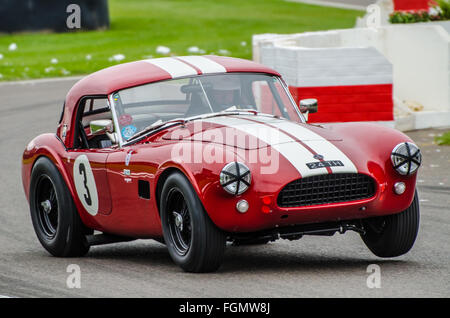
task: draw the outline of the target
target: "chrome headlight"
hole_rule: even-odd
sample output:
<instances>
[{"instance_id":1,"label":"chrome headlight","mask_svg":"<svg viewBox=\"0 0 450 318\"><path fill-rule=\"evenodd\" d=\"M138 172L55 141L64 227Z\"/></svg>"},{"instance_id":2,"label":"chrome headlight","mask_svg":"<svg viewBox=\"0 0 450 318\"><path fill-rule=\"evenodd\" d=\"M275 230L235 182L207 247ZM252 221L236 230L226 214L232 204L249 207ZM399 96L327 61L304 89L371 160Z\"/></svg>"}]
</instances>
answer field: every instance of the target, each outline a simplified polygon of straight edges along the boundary
<instances>
[{"instance_id":1,"label":"chrome headlight","mask_svg":"<svg viewBox=\"0 0 450 318\"><path fill-rule=\"evenodd\" d=\"M415 144L407 142L403 142L405 143L398 144L393 150L391 154L391 159L393 166L396 171L402 175L410 175L416 172L421 164L422 158L420 150Z\"/></svg>"},{"instance_id":2,"label":"chrome headlight","mask_svg":"<svg viewBox=\"0 0 450 318\"><path fill-rule=\"evenodd\" d=\"M245 192L249 187L251 183L251 174L249 168L245 164L238 162L231 162L225 166L222 170L220 174L220 183L224 190L231 194L235 195L239 195Z\"/></svg>"}]
</instances>

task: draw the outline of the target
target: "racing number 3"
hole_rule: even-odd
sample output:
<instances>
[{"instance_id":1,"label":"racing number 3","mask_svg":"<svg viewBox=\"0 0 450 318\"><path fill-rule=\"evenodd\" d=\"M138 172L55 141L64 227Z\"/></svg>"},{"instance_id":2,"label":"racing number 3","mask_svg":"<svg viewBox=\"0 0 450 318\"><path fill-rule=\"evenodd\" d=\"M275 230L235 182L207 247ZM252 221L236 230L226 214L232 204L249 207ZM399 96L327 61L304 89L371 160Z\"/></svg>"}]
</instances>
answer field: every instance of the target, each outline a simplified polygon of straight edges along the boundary
<instances>
[{"instance_id":1,"label":"racing number 3","mask_svg":"<svg viewBox=\"0 0 450 318\"><path fill-rule=\"evenodd\" d=\"M86 191L86 194L84 194L84 198L87 205L90 206L92 205L92 200L89 189L87 184L87 180L86 169L84 163L80 163L79 168L79 172L83 177L83 181L84 187Z\"/></svg>"},{"instance_id":2,"label":"racing number 3","mask_svg":"<svg viewBox=\"0 0 450 318\"><path fill-rule=\"evenodd\" d=\"M86 155L82 154L77 157L74 163L73 170L73 176L76 189L77 195L81 203L88 213L95 216L98 212L99 205L97 188L93 172L88 158Z\"/></svg>"}]
</instances>

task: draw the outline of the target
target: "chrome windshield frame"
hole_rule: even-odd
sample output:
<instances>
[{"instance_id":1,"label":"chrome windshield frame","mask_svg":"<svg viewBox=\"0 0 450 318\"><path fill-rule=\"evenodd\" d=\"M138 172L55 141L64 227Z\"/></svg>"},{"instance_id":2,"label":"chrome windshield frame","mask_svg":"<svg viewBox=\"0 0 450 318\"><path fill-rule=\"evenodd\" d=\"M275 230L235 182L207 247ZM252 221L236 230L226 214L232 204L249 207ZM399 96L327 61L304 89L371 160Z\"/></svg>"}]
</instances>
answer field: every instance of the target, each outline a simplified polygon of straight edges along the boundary
<instances>
[{"instance_id":1,"label":"chrome windshield frame","mask_svg":"<svg viewBox=\"0 0 450 318\"><path fill-rule=\"evenodd\" d=\"M307 123L306 119L300 111L288 88L286 83L285 82L282 78L277 76L278 80L280 81L285 92L289 98L291 102L291 103L299 117L302 122L303 123Z\"/></svg>"},{"instance_id":2,"label":"chrome windshield frame","mask_svg":"<svg viewBox=\"0 0 450 318\"><path fill-rule=\"evenodd\" d=\"M118 90L109 94L108 99L111 107L112 117L114 128L117 135L119 148L123 148L124 146L128 146L128 142L123 140L117 116L116 107L113 96L122 90ZM306 123L305 118L299 110L285 82L282 77L267 73L257 73L260 74L264 74L270 77L275 78L281 85L290 102L290 107L293 107L301 123ZM208 102L210 109L211 107L210 102L208 96L205 91L201 82L201 78L209 76L217 75L219 74L206 74L202 75L198 75L182 77L172 79L163 81L167 81L176 80L186 78L197 78L201 86L204 95ZM224 74L256 74L251 72L230 72ZM258 112L259 115L275 116L272 114ZM159 83L158 82L153 82L144 84L138 86L149 85L147 84ZM208 116L208 114L216 114L214 113L207 113L204 115ZM184 118L188 121L189 121L189 118ZM239 112L238 108L235 112ZM286 107L288 105L282 105ZM285 118L287 120L293 120Z\"/></svg>"},{"instance_id":3,"label":"chrome windshield frame","mask_svg":"<svg viewBox=\"0 0 450 318\"><path fill-rule=\"evenodd\" d=\"M120 133L120 128L117 116L114 100L113 95L117 92L114 92L110 94L109 93L108 98L112 114L112 118L115 132L117 136L118 140L118 145L121 149L124 143L121 132Z\"/></svg>"}]
</instances>

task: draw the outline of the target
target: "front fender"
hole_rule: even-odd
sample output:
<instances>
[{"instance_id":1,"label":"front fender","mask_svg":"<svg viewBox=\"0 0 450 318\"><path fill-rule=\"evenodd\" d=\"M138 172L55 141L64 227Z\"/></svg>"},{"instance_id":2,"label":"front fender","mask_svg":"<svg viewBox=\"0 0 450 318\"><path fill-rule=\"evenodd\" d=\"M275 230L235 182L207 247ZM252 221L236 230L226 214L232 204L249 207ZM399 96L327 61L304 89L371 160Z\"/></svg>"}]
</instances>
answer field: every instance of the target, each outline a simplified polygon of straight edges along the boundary
<instances>
[{"instance_id":1,"label":"front fender","mask_svg":"<svg viewBox=\"0 0 450 318\"><path fill-rule=\"evenodd\" d=\"M215 144L209 144L205 146L202 142L192 142L188 141L175 144L170 149L171 155L166 157L170 159L168 159L159 165L157 171L155 178L156 184L158 184L162 175L169 169L173 168L182 172L188 179L202 202L207 199L207 194L208 190L212 185L216 186L219 180L219 176L222 169L228 162L224 162L224 160L210 161L204 156L205 150L212 147L216 154L215 158L229 158L229 160L238 160L244 162L246 161L231 147ZM183 146L185 152L189 151L193 155L181 158L173 155L177 150L173 150L175 146L182 144L188 147Z\"/></svg>"},{"instance_id":2,"label":"front fender","mask_svg":"<svg viewBox=\"0 0 450 318\"><path fill-rule=\"evenodd\" d=\"M380 212L391 213L399 212L405 209L411 204L414 197L417 172L410 176L404 176L399 174L393 167L391 160L391 154L394 147L400 143L407 142L415 142L403 133L397 130L376 124L366 123L337 123L333 124L324 124L323 127L343 139L340 141L331 141L352 160L360 173L365 173L371 175L377 182L380 189L383 190L383 197L379 199L384 203L380 208ZM399 196L393 193L394 182L405 182L407 189L403 195Z\"/></svg>"},{"instance_id":3,"label":"front fender","mask_svg":"<svg viewBox=\"0 0 450 318\"><path fill-rule=\"evenodd\" d=\"M39 157L44 156L51 160L58 170L63 178L72 196L74 195L74 191L72 184L69 180L69 177L62 160L63 155L66 151L65 147L61 140L54 134L46 133L47 134L42 134L30 141L23 153L22 160L22 182L26 198L29 200L29 192L31 177L31 172L36 161Z\"/></svg>"}]
</instances>

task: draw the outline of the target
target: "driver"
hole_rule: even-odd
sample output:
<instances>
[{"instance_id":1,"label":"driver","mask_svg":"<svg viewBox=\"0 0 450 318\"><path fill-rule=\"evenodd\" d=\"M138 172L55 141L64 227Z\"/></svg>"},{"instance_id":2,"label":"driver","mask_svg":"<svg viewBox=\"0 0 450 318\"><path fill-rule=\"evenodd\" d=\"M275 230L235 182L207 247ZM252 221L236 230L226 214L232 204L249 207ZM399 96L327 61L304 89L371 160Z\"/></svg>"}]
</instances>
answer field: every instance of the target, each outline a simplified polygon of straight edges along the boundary
<instances>
[{"instance_id":1,"label":"driver","mask_svg":"<svg viewBox=\"0 0 450 318\"><path fill-rule=\"evenodd\" d=\"M212 87L209 93L211 105L214 111L217 112L223 111L233 106L238 107L239 103L241 86L238 78L234 78L230 76L219 76L221 77L212 78L211 81Z\"/></svg>"}]
</instances>

